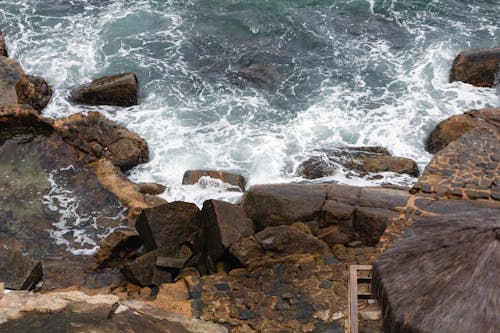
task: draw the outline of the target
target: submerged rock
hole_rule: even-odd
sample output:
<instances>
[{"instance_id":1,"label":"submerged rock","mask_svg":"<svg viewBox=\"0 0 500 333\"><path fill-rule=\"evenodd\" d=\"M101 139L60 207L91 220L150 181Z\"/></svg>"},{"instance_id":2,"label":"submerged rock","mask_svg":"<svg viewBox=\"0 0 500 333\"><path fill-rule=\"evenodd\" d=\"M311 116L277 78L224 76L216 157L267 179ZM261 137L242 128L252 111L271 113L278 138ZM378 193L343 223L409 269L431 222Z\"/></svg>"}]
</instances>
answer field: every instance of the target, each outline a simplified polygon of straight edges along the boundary
<instances>
[{"instance_id":1,"label":"submerged rock","mask_svg":"<svg viewBox=\"0 0 500 333\"><path fill-rule=\"evenodd\" d=\"M297 169L297 174L308 179L314 179L334 175L339 165L351 170L363 173L393 172L401 174L408 174L412 176L418 176L419 172L416 162L408 158L394 157L384 147L342 147L340 148L317 150L320 155L312 157L302 163Z\"/></svg>"},{"instance_id":2,"label":"submerged rock","mask_svg":"<svg viewBox=\"0 0 500 333\"><path fill-rule=\"evenodd\" d=\"M223 171L209 170L189 170L184 173L182 183L184 185L188 185L195 184L203 177L208 177L221 180L224 182L237 187L243 192L245 191L246 181L244 177L238 174Z\"/></svg>"},{"instance_id":3,"label":"submerged rock","mask_svg":"<svg viewBox=\"0 0 500 333\"><path fill-rule=\"evenodd\" d=\"M21 252L10 250L4 247L0 247L0 279L4 284L5 288L16 290L31 290L42 278L43 273L41 261L32 259L22 254Z\"/></svg>"},{"instance_id":4,"label":"submerged rock","mask_svg":"<svg viewBox=\"0 0 500 333\"><path fill-rule=\"evenodd\" d=\"M166 186L157 183L151 182L144 183L140 183L136 184L139 186L139 191L144 194L154 195L158 195L164 193L166 189Z\"/></svg>"},{"instance_id":5,"label":"submerged rock","mask_svg":"<svg viewBox=\"0 0 500 333\"><path fill-rule=\"evenodd\" d=\"M0 57L0 105L8 105L25 104L29 105L39 112L47 105L52 95L52 89L43 79L38 77L25 75L24 71L19 63L13 59L1 56Z\"/></svg>"},{"instance_id":6,"label":"submerged rock","mask_svg":"<svg viewBox=\"0 0 500 333\"><path fill-rule=\"evenodd\" d=\"M0 56L8 57L8 54L5 39L3 34L0 30Z\"/></svg>"},{"instance_id":7,"label":"submerged rock","mask_svg":"<svg viewBox=\"0 0 500 333\"><path fill-rule=\"evenodd\" d=\"M426 141L426 150L431 153L436 153L461 136L475 128L483 127L500 130L500 108L488 109L472 110L459 115L455 115L439 123L430 134Z\"/></svg>"},{"instance_id":8,"label":"submerged rock","mask_svg":"<svg viewBox=\"0 0 500 333\"><path fill-rule=\"evenodd\" d=\"M239 76L246 81L260 88L269 89L276 89L281 82L281 75L274 66L270 65L257 64L253 64L249 66L238 71Z\"/></svg>"},{"instance_id":9,"label":"submerged rock","mask_svg":"<svg viewBox=\"0 0 500 333\"><path fill-rule=\"evenodd\" d=\"M450 73L450 82L456 81L460 81L471 84L478 87L491 87L494 85L496 77L500 72L499 66L500 62L500 48L494 48L488 49L478 49L462 52L454 60Z\"/></svg>"},{"instance_id":10,"label":"submerged rock","mask_svg":"<svg viewBox=\"0 0 500 333\"><path fill-rule=\"evenodd\" d=\"M125 171L139 164L149 162L149 154L147 142L137 134L128 130L124 127L108 119L103 115L97 112L89 112L88 115L77 113L65 118L55 120L55 126L56 130L64 140L81 152L81 159L86 163L93 162L104 157L108 159L115 165Z\"/></svg>"},{"instance_id":11,"label":"submerged rock","mask_svg":"<svg viewBox=\"0 0 500 333\"><path fill-rule=\"evenodd\" d=\"M136 105L138 104L138 84L137 77L132 73L101 77L87 84L74 88L70 93L70 101L81 104L98 105L112 105L126 107Z\"/></svg>"}]
</instances>

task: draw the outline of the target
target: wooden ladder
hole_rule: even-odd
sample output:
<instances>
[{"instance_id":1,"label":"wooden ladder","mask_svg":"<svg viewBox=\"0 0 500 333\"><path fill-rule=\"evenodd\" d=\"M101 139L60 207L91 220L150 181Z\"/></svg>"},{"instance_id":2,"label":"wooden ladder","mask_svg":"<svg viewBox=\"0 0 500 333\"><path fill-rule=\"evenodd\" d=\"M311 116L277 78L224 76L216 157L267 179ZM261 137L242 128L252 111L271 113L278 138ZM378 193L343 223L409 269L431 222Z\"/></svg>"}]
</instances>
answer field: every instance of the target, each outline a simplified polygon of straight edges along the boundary
<instances>
[{"instance_id":1,"label":"wooden ladder","mask_svg":"<svg viewBox=\"0 0 500 333\"><path fill-rule=\"evenodd\" d=\"M351 265L349 269L349 290L348 288L349 296L349 322L348 333L359 333L358 316L358 299L372 299L371 293L367 291L363 291L359 292L358 287L358 283L371 283L371 276L358 276L358 271L371 272L373 267L370 265Z\"/></svg>"}]
</instances>

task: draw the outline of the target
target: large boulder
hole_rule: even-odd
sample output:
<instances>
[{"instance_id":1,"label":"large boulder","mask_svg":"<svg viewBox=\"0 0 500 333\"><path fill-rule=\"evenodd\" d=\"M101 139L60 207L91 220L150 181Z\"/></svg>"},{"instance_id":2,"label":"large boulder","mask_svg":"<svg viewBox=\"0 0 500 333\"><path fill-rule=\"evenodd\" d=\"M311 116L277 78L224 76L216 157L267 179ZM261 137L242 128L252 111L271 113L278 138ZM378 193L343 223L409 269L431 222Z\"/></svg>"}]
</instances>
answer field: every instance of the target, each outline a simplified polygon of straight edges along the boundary
<instances>
[{"instance_id":1,"label":"large boulder","mask_svg":"<svg viewBox=\"0 0 500 333\"><path fill-rule=\"evenodd\" d=\"M42 265L41 261L32 259L24 255L20 252L7 249L8 248L0 247L0 281L5 284L5 288L17 290L28 290L34 287L42 278L43 273L42 270Z\"/></svg>"},{"instance_id":2,"label":"large boulder","mask_svg":"<svg viewBox=\"0 0 500 333\"><path fill-rule=\"evenodd\" d=\"M163 283L167 283L172 282L173 278L172 274L168 271L157 268L157 259L160 257L171 255L170 249L166 247L163 247L147 253L127 264L120 270L127 280L137 285L140 285L145 287L154 285L159 286Z\"/></svg>"},{"instance_id":3,"label":"large boulder","mask_svg":"<svg viewBox=\"0 0 500 333\"><path fill-rule=\"evenodd\" d=\"M61 135L64 140L80 151L82 160L86 163L93 162L103 157L107 158L124 171L129 169L139 164L149 162L149 154L147 142L137 134L128 130L122 126L108 119L103 115L97 112L89 112L88 115L77 113L65 118L55 120L56 131Z\"/></svg>"},{"instance_id":4,"label":"large boulder","mask_svg":"<svg viewBox=\"0 0 500 333\"><path fill-rule=\"evenodd\" d=\"M25 104L29 105L39 112L47 105L52 95L52 89L43 79L38 77L25 75L24 71L18 62L10 58L0 56L0 105L8 105Z\"/></svg>"},{"instance_id":5,"label":"large boulder","mask_svg":"<svg viewBox=\"0 0 500 333\"><path fill-rule=\"evenodd\" d=\"M127 73L116 75L103 77L95 80L87 84L74 88L70 93L70 101L81 104L98 105L112 105L126 107L136 105L138 104L138 84L137 77L132 73Z\"/></svg>"},{"instance_id":6,"label":"large boulder","mask_svg":"<svg viewBox=\"0 0 500 333\"><path fill-rule=\"evenodd\" d=\"M209 177L215 179L219 179L228 184L238 187L240 191L245 191L246 181L244 177L238 174L223 171L209 170L189 170L184 173L182 183L184 185L188 185L195 184L203 177Z\"/></svg>"},{"instance_id":7,"label":"large boulder","mask_svg":"<svg viewBox=\"0 0 500 333\"><path fill-rule=\"evenodd\" d=\"M254 234L254 225L251 219L245 216L241 207L223 201L213 200L209 200L204 202L202 211L203 237L207 254L214 263L223 256L231 245L243 238L248 237Z\"/></svg>"},{"instance_id":8,"label":"large boulder","mask_svg":"<svg viewBox=\"0 0 500 333\"><path fill-rule=\"evenodd\" d=\"M426 140L426 150L434 154L446 147L446 146L474 128L482 127L500 130L500 108L496 108L494 109L488 109L472 110L446 119L437 125Z\"/></svg>"},{"instance_id":9,"label":"large boulder","mask_svg":"<svg viewBox=\"0 0 500 333\"><path fill-rule=\"evenodd\" d=\"M201 228L200 211L197 206L191 203L183 202L173 202L171 203L166 203L156 207L143 209L135 225L146 249L150 251L160 248L164 248L167 252L161 255L174 257L177 255L181 245L187 242L193 243L191 245L196 246Z\"/></svg>"},{"instance_id":10,"label":"large boulder","mask_svg":"<svg viewBox=\"0 0 500 333\"><path fill-rule=\"evenodd\" d=\"M2 32L0 30L0 56L8 57L7 47L6 44L5 39Z\"/></svg>"},{"instance_id":11,"label":"large boulder","mask_svg":"<svg viewBox=\"0 0 500 333\"><path fill-rule=\"evenodd\" d=\"M1 106L0 104L0 128L5 135L7 131L15 132L20 130L32 132L41 132L50 133L54 132L53 121L41 116L31 107L27 105L17 105Z\"/></svg>"},{"instance_id":12,"label":"large boulder","mask_svg":"<svg viewBox=\"0 0 500 333\"><path fill-rule=\"evenodd\" d=\"M304 222L313 220L320 215L321 208L323 205L328 192L328 185L324 185L320 184L316 185L310 184L305 185L299 184L276 184L271 185L260 185L252 187L247 191L242 200L242 206L246 215L253 220L258 230L262 230L266 227L292 223L300 221Z\"/></svg>"},{"instance_id":13,"label":"large boulder","mask_svg":"<svg viewBox=\"0 0 500 333\"><path fill-rule=\"evenodd\" d=\"M312 157L301 163L297 169L297 174L307 179L314 179L334 175L339 166L358 172L362 175L366 173L393 172L401 174L408 174L412 176L418 176L419 172L416 162L410 159L401 157L393 157L384 147L342 147L338 148L316 150L317 155Z\"/></svg>"},{"instance_id":14,"label":"large boulder","mask_svg":"<svg viewBox=\"0 0 500 333\"><path fill-rule=\"evenodd\" d=\"M454 60L450 73L450 82L456 81L460 81L471 84L478 87L492 87L495 82L495 76L499 73L500 55L500 48L493 48L489 49L478 49L462 52Z\"/></svg>"}]
</instances>

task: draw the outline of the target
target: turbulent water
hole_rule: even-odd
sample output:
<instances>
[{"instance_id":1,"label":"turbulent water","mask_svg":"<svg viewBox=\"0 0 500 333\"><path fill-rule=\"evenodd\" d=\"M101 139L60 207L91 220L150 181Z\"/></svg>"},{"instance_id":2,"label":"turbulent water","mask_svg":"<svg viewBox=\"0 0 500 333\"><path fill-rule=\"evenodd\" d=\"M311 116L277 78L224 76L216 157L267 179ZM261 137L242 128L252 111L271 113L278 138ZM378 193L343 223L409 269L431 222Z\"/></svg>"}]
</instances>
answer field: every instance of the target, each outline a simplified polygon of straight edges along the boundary
<instances>
[{"instance_id":1,"label":"turbulent water","mask_svg":"<svg viewBox=\"0 0 500 333\"><path fill-rule=\"evenodd\" d=\"M45 112L47 116L58 117L81 111L97 109L146 138L150 147L152 161L131 171L132 180L155 181L168 185L167 199L200 202L209 197L237 198L235 192L223 192L215 185L203 190L200 185L181 186L182 175L186 169L218 169L242 173L253 184L301 180L293 174L299 163L315 149L349 145L377 145L387 147L392 154L415 159L421 168L432 158L424 149L424 138L438 122L450 116L475 108L500 106L500 96L495 89L477 88L461 83L448 83L448 74L453 58L464 49L500 46L500 2L496 0L436 0L432 1L360 0L260 0L115 1L109 0L0 0L0 28L6 35L11 56L17 58L28 73L44 77L55 89L55 95ZM75 106L66 101L70 87L103 75L134 71L140 80L140 106L128 108ZM280 78L268 87L247 84L238 77L238 70L258 63L274 68ZM330 178L356 184L366 184L368 180L347 178L340 174ZM396 183L411 184L414 179L386 174L387 178Z\"/></svg>"}]
</instances>

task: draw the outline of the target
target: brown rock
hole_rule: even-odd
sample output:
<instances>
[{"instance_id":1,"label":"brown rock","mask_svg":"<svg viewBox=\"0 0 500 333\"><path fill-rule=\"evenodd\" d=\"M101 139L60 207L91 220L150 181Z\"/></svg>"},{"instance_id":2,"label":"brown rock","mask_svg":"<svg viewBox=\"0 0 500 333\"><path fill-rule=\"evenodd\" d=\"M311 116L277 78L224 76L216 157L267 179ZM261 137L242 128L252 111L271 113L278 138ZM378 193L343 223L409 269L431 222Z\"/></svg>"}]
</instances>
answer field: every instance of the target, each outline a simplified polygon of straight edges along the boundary
<instances>
[{"instance_id":1,"label":"brown rock","mask_svg":"<svg viewBox=\"0 0 500 333\"><path fill-rule=\"evenodd\" d=\"M207 253L213 263L221 258L232 244L243 238L253 235L255 231L253 221L245 216L241 207L223 201L213 200L204 201L202 212L203 236L205 243Z\"/></svg>"},{"instance_id":2,"label":"brown rock","mask_svg":"<svg viewBox=\"0 0 500 333\"><path fill-rule=\"evenodd\" d=\"M196 184L200 178L208 176L215 179L219 179L226 183L239 187L240 191L245 191L246 181L244 177L238 174L223 171L207 170L189 170L184 173L182 184L187 185Z\"/></svg>"},{"instance_id":3,"label":"brown rock","mask_svg":"<svg viewBox=\"0 0 500 333\"><path fill-rule=\"evenodd\" d=\"M148 183L138 183L139 189L140 192L144 194L155 195L163 194L166 189L166 186L156 183L150 182L146 182Z\"/></svg>"},{"instance_id":4,"label":"brown rock","mask_svg":"<svg viewBox=\"0 0 500 333\"><path fill-rule=\"evenodd\" d=\"M102 157L106 157L123 170L127 170L139 164L149 162L149 156L148 147L145 140L135 133L130 131L116 123L108 119L103 115L97 112L89 112L88 115L77 113L65 118L59 119L55 121L55 126L56 130L63 138L67 142L77 149L82 152L82 160L86 163L94 162Z\"/></svg>"},{"instance_id":5,"label":"brown rock","mask_svg":"<svg viewBox=\"0 0 500 333\"><path fill-rule=\"evenodd\" d=\"M410 159L399 157L393 157L384 147L339 147L341 148L326 149L317 151L322 155L312 157L301 164L297 169L297 173L305 178L312 179L324 177L333 175L339 165L351 170L364 173L369 172L374 173L388 171L403 174L408 174L414 176L418 176L418 168L416 163Z\"/></svg>"},{"instance_id":6,"label":"brown rock","mask_svg":"<svg viewBox=\"0 0 500 333\"><path fill-rule=\"evenodd\" d=\"M136 228L141 238L146 249L151 250L159 248L167 249L163 256L176 257L181 245L187 242L196 243L198 240L198 234L201 228L200 217L200 211L195 204L184 202L172 202L151 208L147 208L143 210L136 224ZM191 244L194 246L198 244Z\"/></svg>"},{"instance_id":7,"label":"brown rock","mask_svg":"<svg viewBox=\"0 0 500 333\"><path fill-rule=\"evenodd\" d=\"M5 39L1 31L0 32L0 56L8 57L8 54Z\"/></svg>"},{"instance_id":8,"label":"brown rock","mask_svg":"<svg viewBox=\"0 0 500 333\"><path fill-rule=\"evenodd\" d=\"M166 201L158 197L141 194L139 186L129 181L127 177L123 174L119 168L114 166L111 161L105 159L101 159L86 166L94 173L102 186L112 193L126 206L131 208L129 213L138 210L136 218L139 215L142 208L154 207L166 203ZM133 224L135 224L135 219L133 219Z\"/></svg>"},{"instance_id":9,"label":"brown rock","mask_svg":"<svg viewBox=\"0 0 500 333\"><path fill-rule=\"evenodd\" d=\"M21 252L10 250L0 246L0 281L4 282L5 288L17 290L28 290L34 287L41 279L43 274L42 269L42 263L39 261L35 261L25 256L23 256Z\"/></svg>"},{"instance_id":10,"label":"brown rock","mask_svg":"<svg viewBox=\"0 0 500 333\"><path fill-rule=\"evenodd\" d=\"M52 96L53 92L52 88L48 84L44 79L36 76L26 75L26 80L21 80L16 86L16 90L19 104L26 104L31 106L40 113L45 107L49 102Z\"/></svg>"},{"instance_id":11,"label":"brown rock","mask_svg":"<svg viewBox=\"0 0 500 333\"><path fill-rule=\"evenodd\" d=\"M483 127L500 129L500 108L488 109L472 110L462 114L450 117L438 124L430 134L426 141L426 150L432 153L436 153L466 133L475 128Z\"/></svg>"},{"instance_id":12,"label":"brown rock","mask_svg":"<svg viewBox=\"0 0 500 333\"><path fill-rule=\"evenodd\" d=\"M478 87L492 87L495 80L495 75L499 72L500 56L500 48L493 48L489 49L478 49L462 52L454 60L450 74L450 82L456 81L460 81L471 84Z\"/></svg>"},{"instance_id":13,"label":"brown rock","mask_svg":"<svg viewBox=\"0 0 500 333\"><path fill-rule=\"evenodd\" d=\"M284 224L289 225L299 221L310 221L319 216L328 191L328 185L312 184L275 184L271 185L260 185L252 187L247 191L242 200L242 206L246 215L253 220L259 231L268 226L274 226Z\"/></svg>"},{"instance_id":14,"label":"brown rock","mask_svg":"<svg viewBox=\"0 0 500 333\"><path fill-rule=\"evenodd\" d=\"M0 105L9 105L24 104L29 105L39 112L44 108L50 99L52 94L52 89L44 80L38 77L30 76L25 75L24 71L19 63L13 59L1 56L0 57Z\"/></svg>"},{"instance_id":15,"label":"brown rock","mask_svg":"<svg viewBox=\"0 0 500 333\"><path fill-rule=\"evenodd\" d=\"M359 239L365 244L369 246L373 246L377 244L381 236L384 232L387 226L391 223L393 219L397 218L399 214L393 211L387 209L379 208L357 207L356 209L354 223L354 231L359 235Z\"/></svg>"},{"instance_id":16,"label":"brown rock","mask_svg":"<svg viewBox=\"0 0 500 333\"><path fill-rule=\"evenodd\" d=\"M170 272L158 269L156 265L158 257L171 255L170 249L166 248L160 248L147 253L127 264L120 270L127 280L135 284L146 287L153 285L159 286L163 283L167 283L172 282L172 275Z\"/></svg>"},{"instance_id":17,"label":"brown rock","mask_svg":"<svg viewBox=\"0 0 500 333\"><path fill-rule=\"evenodd\" d=\"M122 268L127 263L134 259L137 255L137 251L141 244L140 238L136 232L131 230L117 230L109 235L101 242L100 247L96 255L96 267L101 269L106 267L113 268Z\"/></svg>"},{"instance_id":18,"label":"brown rock","mask_svg":"<svg viewBox=\"0 0 500 333\"><path fill-rule=\"evenodd\" d=\"M34 132L40 131L48 133L52 133L54 130L52 121L41 116L32 108L26 105L12 105L7 106L0 106L0 129L5 132L8 128L11 131L16 131L16 129L24 128Z\"/></svg>"},{"instance_id":19,"label":"brown rock","mask_svg":"<svg viewBox=\"0 0 500 333\"><path fill-rule=\"evenodd\" d=\"M98 105L112 105L126 107L136 105L138 104L138 84L137 77L132 73L101 77L87 84L74 88L70 93L70 101L81 104Z\"/></svg>"}]
</instances>

